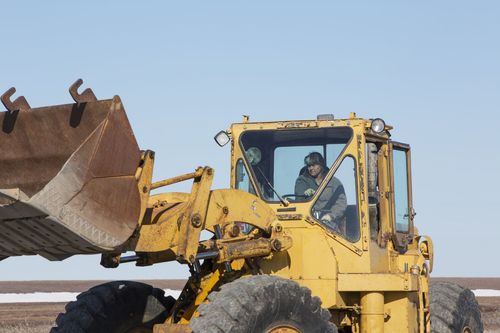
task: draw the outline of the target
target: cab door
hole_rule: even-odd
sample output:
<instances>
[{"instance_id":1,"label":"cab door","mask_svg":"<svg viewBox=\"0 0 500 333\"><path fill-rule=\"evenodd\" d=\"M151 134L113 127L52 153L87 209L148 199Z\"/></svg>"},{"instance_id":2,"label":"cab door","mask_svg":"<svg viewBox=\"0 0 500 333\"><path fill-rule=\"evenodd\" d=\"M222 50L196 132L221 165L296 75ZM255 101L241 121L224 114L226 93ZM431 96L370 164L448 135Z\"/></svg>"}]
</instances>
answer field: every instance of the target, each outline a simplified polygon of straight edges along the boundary
<instances>
[{"instance_id":1,"label":"cab door","mask_svg":"<svg viewBox=\"0 0 500 333\"><path fill-rule=\"evenodd\" d=\"M410 149L409 145L395 142L390 143L391 158L392 202L392 224L394 235L393 239L396 247L400 252L405 252L409 241L413 238L414 230L413 222L414 214L412 203L411 178L411 168Z\"/></svg>"}]
</instances>

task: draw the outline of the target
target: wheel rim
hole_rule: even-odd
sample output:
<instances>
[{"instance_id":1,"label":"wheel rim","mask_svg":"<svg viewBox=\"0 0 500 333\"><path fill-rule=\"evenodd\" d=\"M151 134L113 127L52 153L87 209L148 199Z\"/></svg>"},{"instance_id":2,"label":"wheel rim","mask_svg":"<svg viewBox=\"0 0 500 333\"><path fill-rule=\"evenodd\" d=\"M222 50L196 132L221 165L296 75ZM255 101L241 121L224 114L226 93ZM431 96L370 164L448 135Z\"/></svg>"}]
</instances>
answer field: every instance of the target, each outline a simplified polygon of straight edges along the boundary
<instances>
[{"instance_id":1,"label":"wheel rim","mask_svg":"<svg viewBox=\"0 0 500 333\"><path fill-rule=\"evenodd\" d=\"M301 333L299 330L291 326L287 325L281 325L274 327L267 331L266 333Z\"/></svg>"},{"instance_id":2,"label":"wheel rim","mask_svg":"<svg viewBox=\"0 0 500 333\"><path fill-rule=\"evenodd\" d=\"M472 329L469 327L467 326L463 328L462 333L473 333Z\"/></svg>"}]
</instances>

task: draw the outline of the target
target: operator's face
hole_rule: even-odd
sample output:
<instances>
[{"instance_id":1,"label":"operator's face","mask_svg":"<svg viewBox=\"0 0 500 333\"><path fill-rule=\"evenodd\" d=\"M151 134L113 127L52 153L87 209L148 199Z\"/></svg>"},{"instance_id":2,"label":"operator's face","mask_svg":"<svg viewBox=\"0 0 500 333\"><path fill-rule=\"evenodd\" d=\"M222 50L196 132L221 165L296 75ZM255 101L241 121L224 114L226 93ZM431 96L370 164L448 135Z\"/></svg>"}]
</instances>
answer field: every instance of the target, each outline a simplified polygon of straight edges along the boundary
<instances>
[{"instance_id":1,"label":"operator's face","mask_svg":"<svg viewBox=\"0 0 500 333\"><path fill-rule=\"evenodd\" d=\"M320 164L311 164L313 165L308 165L308 171L310 175L314 178L317 178L321 173L323 168L322 167Z\"/></svg>"}]
</instances>

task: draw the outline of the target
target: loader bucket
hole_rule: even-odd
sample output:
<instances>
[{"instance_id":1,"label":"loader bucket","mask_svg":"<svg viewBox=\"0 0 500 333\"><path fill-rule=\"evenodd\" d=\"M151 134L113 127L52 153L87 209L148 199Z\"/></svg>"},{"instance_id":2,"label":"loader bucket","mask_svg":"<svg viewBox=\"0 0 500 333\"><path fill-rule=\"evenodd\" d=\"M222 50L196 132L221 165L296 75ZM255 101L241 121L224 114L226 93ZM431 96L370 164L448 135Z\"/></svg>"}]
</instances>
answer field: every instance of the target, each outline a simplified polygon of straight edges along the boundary
<instances>
[{"instance_id":1,"label":"loader bucket","mask_svg":"<svg viewBox=\"0 0 500 333\"><path fill-rule=\"evenodd\" d=\"M31 109L0 112L0 214L0 257L40 254L50 260L61 260L75 254L97 253L116 250L131 236L137 225L140 212L140 199L135 173L142 157L119 97L113 99Z\"/></svg>"}]
</instances>

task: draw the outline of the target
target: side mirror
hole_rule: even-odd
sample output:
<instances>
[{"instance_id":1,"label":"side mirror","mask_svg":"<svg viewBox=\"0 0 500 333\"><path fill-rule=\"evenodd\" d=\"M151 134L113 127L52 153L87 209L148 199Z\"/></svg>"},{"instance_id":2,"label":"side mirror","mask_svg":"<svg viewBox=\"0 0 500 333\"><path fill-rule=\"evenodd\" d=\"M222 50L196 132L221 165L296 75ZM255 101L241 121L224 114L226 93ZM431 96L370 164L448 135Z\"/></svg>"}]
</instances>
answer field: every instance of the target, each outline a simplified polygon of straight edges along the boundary
<instances>
[{"instance_id":1,"label":"side mirror","mask_svg":"<svg viewBox=\"0 0 500 333\"><path fill-rule=\"evenodd\" d=\"M219 146L222 147L226 145L230 140L230 138L226 131L220 131L215 135L214 139Z\"/></svg>"}]
</instances>

